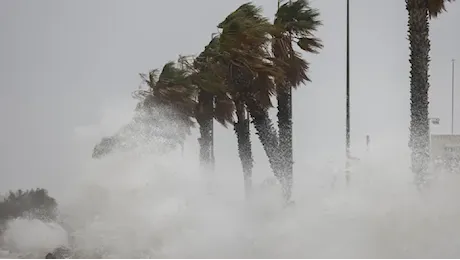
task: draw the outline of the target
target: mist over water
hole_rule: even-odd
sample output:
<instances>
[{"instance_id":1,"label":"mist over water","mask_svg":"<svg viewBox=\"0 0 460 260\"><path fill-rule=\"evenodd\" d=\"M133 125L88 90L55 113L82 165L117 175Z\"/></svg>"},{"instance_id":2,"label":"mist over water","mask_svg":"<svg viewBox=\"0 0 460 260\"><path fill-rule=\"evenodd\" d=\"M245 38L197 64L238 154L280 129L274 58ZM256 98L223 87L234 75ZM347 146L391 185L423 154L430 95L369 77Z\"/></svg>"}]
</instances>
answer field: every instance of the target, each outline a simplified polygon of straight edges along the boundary
<instances>
[{"instance_id":1,"label":"mist over water","mask_svg":"<svg viewBox=\"0 0 460 260\"><path fill-rule=\"evenodd\" d=\"M11 221L7 225L6 231L3 233L2 240L3 244L0 253L0 257L5 258L15 258L19 257L36 258L44 258L47 252L51 251L58 246L69 244L67 233L58 223L45 223L40 220L36 219L31 220L19 218Z\"/></svg>"},{"instance_id":2,"label":"mist over water","mask_svg":"<svg viewBox=\"0 0 460 260\"><path fill-rule=\"evenodd\" d=\"M58 223L44 223L38 220L17 219L9 222L3 237L2 257L43 257L47 252L60 245L72 246L79 257L126 258L337 258L404 258L408 257L433 258L460 257L460 213L458 183L460 176L444 173L436 173L428 188L421 193L414 188L412 175L408 168L409 158L406 149L387 149L389 140L375 140L373 148L369 153L362 151L354 165L350 184L346 186L343 170L343 160L296 162L294 201L295 205L284 208L279 189L270 174L255 167L254 195L249 202L244 199L243 179L240 167L221 167L213 176L199 171L196 135L189 137L184 154L180 150L161 155L148 153L142 148L132 151L120 151L97 161L91 158L92 149L102 136L113 133L130 118L130 114L120 116L114 111L100 125L80 128L75 133L75 151L81 155L74 158L79 167L80 175L69 177L68 183L63 183L60 191L50 194L58 201L62 221ZM225 166L225 157L218 157L218 161ZM260 142L253 137L253 143Z\"/></svg>"}]
</instances>

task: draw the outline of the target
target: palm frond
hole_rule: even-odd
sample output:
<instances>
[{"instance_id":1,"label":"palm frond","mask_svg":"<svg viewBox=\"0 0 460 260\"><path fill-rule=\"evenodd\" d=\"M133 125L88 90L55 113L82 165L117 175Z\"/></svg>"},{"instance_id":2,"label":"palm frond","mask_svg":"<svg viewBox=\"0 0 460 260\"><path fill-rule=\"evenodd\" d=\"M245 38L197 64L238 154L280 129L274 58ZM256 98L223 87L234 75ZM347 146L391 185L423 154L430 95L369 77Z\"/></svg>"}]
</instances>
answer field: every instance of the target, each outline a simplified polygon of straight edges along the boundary
<instances>
[{"instance_id":1,"label":"palm frond","mask_svg":"<svg viewBox=\"0 0 460 260\"><path fill-rule=\"evenodd\" d=\"M261 107L266 108L272 107L272 103L270 97L276 94L276 86L268 73L259 73L258 75L252 84L251 91L252 93L250 97L254 99L259 103Z\"/></svg>"},{"instance_id":2,"label":"palm frond","mask_svg":"<svg viewBox=\"0 0 460 260\"><path fill-rule=\"evenodd\" d=\"M275 34L272 43L273 54L276 58L275 63L284 70L286 79L276 79L280 88L288 87L283 82L289 83L292 87L296 87L302 83L309 81L307 74L309 64L302 58L301 54L294 50L293 43L296 43L298 47L304 51L317 54L323 46L320 40L313 35L322 23L319 19L319 11L311 7L307 0L298 0L285 3L278 9L274 24L278 29L278 34Z\"/></svg>"},{"instance_id":3,"label":"palm frond","mask_svg":"<svg viewBox=\"0 0 460 260\"><path fill-rule=\"evenodd\" d=\"M447 10L445 4L448 2L453 2L456 0L428 0L428 12L430 17L433 18L437 18L438 15Z\"/></svg>"},{"instance_id":4,"label":"palm frond","mask_svg":"<svg viewBox=\"0 0 460 260\"><path fill-rule=\"evenodd\" d=\"M277 26L281 26L284 30L289 32L297 37L302 37L311 36L313 32L317 30L322 24L321 20L319 18L319 11L311 7L309 2L306 0L297 0L295 1L291 1L284 4L279 8L276 14L275 23L273 23Z\"/></svg>"},{"instance_id":5,"label":"palm frond","mask_svg":"<svg viewBox=\"0 0 460 260\"><path fill-rule=\"evenodd\" d=\"M321 42L318 38L310 37L305 37L298 39L297 44L301 49L307 52L317 54L319 53L319 51L323 46Z\"/></svg>"},{"instance_id":6,"label":"palm frond","mask_svg":"<svg viewBox=\"0 0 460 260\"><path fill-rule=\"evenodd\" d=\"M217 95L216 94L215 99L214 118L222 125L227 128L227 123L233 123L234 121L234 115L235 107L233 101L228 94L223 94L221 95Z\"/></svg>"},{"instance_id":7,"label":"palm frond","mask_svg":"<svg viewBox=\"0 0 460 260\"><path fill-rule=\"evenodd\" d=\"M274 28L267 18L262 16L260 8L253 5L253 4L248 3L241 6L227 17L219 26L222 30L219 47L221 52L228 52L232 57L235 51L256 51L261 46L267 43Z\"/></svg>"},{"instance_id":8,"label":"palm frond","mask_svg":"<svg viewBox=\"0 0 460 260\"><path fill-rule=\"evenodd\" d=\"M290 57L288 61L289 65L286 69L286 77L291 86L295 88L300 85L310 80L307 74L307 72L309 69L309 64L306 60L302 58L300 53L296 52L294 52L294 54Z\"/></svg>"},{"instance_id":9,"label":"palm frond","mask_svg":"<svg viewBox=\"0 0 460 260\"><path fill-rule=\"evenodd\" d=\"M271 106L270 98L275 92L275 88L274 79L284 78L284 71L278 65L273 56L271 44L274 35L280 35L280 31L278 27L274 26L267 18L262 15L261 9L250 3L246 3L229 15L219 26L222 30L219 40L220 64L228 69L220 71L225 79L232 84L230 91L233 99L242 100L252 99L256 98L260 104L264 109ZM244 78L243 82L236 78Z\"/></svg>"},{"instance_id":10,"label":"palm frond","mask_svg":"<svg viewBox=\"0 0 460 260\"><path fill-rule=\"evenodd\" d=\"M246 2L248 3L243 4L239 7L233 12L227 16L225 20L218 24L218 28L222 29L226 27L235 20L237 20L241 18L248 18L261 19L265 18L260 14L262 13L262 9L261 8L256 6L250 2Z\"/></svg>"},{"instance_id":11,"label":"palm frond","mask_svg":"<svg viewBox=\"0 0 460 260\"><path fill-rule=\"evenodd\" d=\"M272 49L274 56L278 58L279 59L286 59L289 57L293 50L291 41L292 41L289 35L280 35L272 39Z\"/></svg>"},{"instance_id":12,"label":"palm frond","mask_svg":"<svg viewBox=\"0 0 460 260\"><path fill-rule=\"evenodd\" d=\"M177 67L174 62L168 62L163 67L159 76L156 69L149 72L149 77L141 76L146 84L151 88L148 90L138 90L133 95L141 99L141 102L136 109L146 110L144 109L160 109L170 117L180 121L188 127L193 126L193 111L196 104L196 97L197 91L190 78L188 70Z\"/></svg>"},{"instance_id":13,"label":"palm frond","mask_svg":"<svg viewBox=\"0 0 460 260\"><path fill-rule=\"evenodd\" d=\"M198 97L198 103L195 109L195 115L198 121L202 117L206 118L209 116L214 117L218 122L224 126L229 122L233 122L233 112L234 110L232 101L229 97L225 74L225 66L222 62L221 55L219 51L219 36L213 38L209 44L205 48L189 65L191 65L191 72L189 76L192 83L199 89L200 93ZM210 100L214 100L211 105L209 104ZM210 113L210 115L206 115L206 113ZM205 111L210 109L210 111Z\"/></svg>"}]
</instances>

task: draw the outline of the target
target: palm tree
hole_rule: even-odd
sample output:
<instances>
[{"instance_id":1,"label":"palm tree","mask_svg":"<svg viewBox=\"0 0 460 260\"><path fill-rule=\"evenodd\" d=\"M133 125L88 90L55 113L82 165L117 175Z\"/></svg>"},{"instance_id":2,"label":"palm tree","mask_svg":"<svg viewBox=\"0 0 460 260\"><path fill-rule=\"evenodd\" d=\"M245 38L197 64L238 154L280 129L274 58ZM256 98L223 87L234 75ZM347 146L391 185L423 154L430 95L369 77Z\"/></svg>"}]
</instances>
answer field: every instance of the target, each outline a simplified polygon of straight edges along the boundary
<instances>
[{"instance_id":1,"label":"palm tree","mask_svg":"<svg viewBox=\"0 0 460 260\"><path fill-rule=\"evenodd\" d=\"M250 136L250 122L247 110L243 102L236 93L234 96L233 94L235 105L237 121L234 124L234 130L237 137L238 149L239 155L243 170L245 193L248 198L251 194L252 190L252 177L253 163L252 146Z\"/></svg>"},{"instance_id":2,"label":"palm tree","mask_svg":"<svg viewBox=\"0 0 460 260\"><path fill-rule=\"evenodd\" d=\"M219 43L219 54L214 57L220 65L226 69L221 70L237 107L237 116L242 120L248 120L244 117L244 108L248 111L268 158L272 169L276 177L281 178L280 163L280 155L278 151L278 138L276 130L268 114L268 109L272 106L270 98L277 91L273 79L283 77L283 71L274 64L272 55L269 49L269 43L275 28L266 18L261 15L261 9L250 3L246 3L230 14L217 26L222 30Z\"/></svg>"},{"instance_id":3,"label":"palm tree","mask_svg":"<svg viewBox=\"0 0 460 260\"><path fill-rule=\"evenodd\" d=\"M416 181L418 185L423 184L428 165L430 155L429 150L429 110L428 112L429 101L428 97L429 85L428 75L430 42L429 37L429 18L437 17L441 12L445 10L445 3L454 1L452 0L406 0L406 8L408 12L408 30L410 49L410 62L411 66L410 75L411 82L410 93L411 106L410 137L409 145L412 150L412 170L416 176Z\"/></svg>"},{"instance_id":4,"label":"palm tree","mask_svg":"<svg viewBox=\"0 0 460 260\"><path fill-rule=\"evenodd\" d=\"M155 141L155 148L159 148L163 152L174 148L184 143L186 136L191 133L191 129L194 125L193 118L194 114L196 90L191 83L185 70L176 67L174 62L168 62L163 68L159 76L157 70L153 70L146 74L141 74L142 82L148 86L148 90L140 90L135 92L134 97L141 99L136 108L136 113L132 121L127 125L121 128L114 136L103 138L101 142L94 148L93 157L98 158L107 154L118 148L133 148L139 145L148 142Z\"/></svg>"},{"instance_id":5,"label":"palm tree","mask_svg":"<svg viewBox=\"0 0 460 260\"><path fill-rule=\"evenodd\" d=\"M302 58L300 53L294 50L293 43L299 47L304 51L311 53L317 53L322 47L321 41L314 37L314 33L321 24L318 11L312 8L306 0L298 0L296 1L290 1L280 6L275 16L274 24L277 29L275 33L272 46L274 55L278 64L285 72L285 77L277 82L278 119L279 137L279 150L282 156L281 167L283 174L283 189L287 198L290 199L293 176L292 120L292 88L295 88L310 80L307 75L309 64Z\"/></svg>"},{"instance_id":6,"label":"palm tree","mask_svg":"<svg viewBox=\"0 0 460 260\"><path fill-rule=\"evenodd\" d=\"M214 118L225 127L227 122L232 122L234 126L234 130L237 137L238 151L243 170L245 193L248 198L250 196L252 188L252 178L253 160L250 136L249 120L244 103L237 92L230 90L224 77L218 75L225 75L227 69L214 57L219 56L219 36L213 38L209 45L205 47L205 50L195 59L193 68L197 70L196 76L197 80L195 82L200 90L199 93L197 115L197 120L200 125L201 139L204 140L203 133L209 133L201 128L209 128L210 123L206 123L206 120L212 120L209 111L206 119L200 121L200 114L203 114L203 110L212 109L212 105L199 105L203 103L210 104L213 97L215 102L214 114ZM236 112L237 121L233 122L233 114ZM200 149L206 153L208 149L202 148ZM209 141L203 143L208 145ZM210 133L208 138L212 138Z\"/></svg>"},{"instance_id":7,"label":"palm tree","mask_svg":"<svg viewBox=\"0 0 460 260\"><path fill-rule=\"evenodd\" d=\"M211 41L205 48L203 52L190 63L187 59L183 57L179 58L180 62L188 71L193 84L198 88L198 94L197 105L195 111L195 117L200 129L200 138L198 139L200 144L200 161L203 166L214 166L214 160L213 141L214 137L213 128L213 119L216 119L222 126L227 127L227 123L233 123L234 104L228 94L224 81L212 72L211 67L214 65L209 62L209 57L211 57L215 51L219 39L214 37Z\"/></svg>"}]
</instances>

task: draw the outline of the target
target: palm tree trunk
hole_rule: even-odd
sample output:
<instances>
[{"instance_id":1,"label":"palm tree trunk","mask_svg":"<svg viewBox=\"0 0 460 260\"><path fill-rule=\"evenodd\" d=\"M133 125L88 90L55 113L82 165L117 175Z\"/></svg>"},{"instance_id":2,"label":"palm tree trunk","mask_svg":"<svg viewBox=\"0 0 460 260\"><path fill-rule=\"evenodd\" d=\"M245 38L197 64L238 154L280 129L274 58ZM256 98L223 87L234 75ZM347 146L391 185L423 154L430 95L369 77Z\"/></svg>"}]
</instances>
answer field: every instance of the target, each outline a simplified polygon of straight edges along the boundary
<instances>
[{"instance_id":1,"label":"palm tree trunk","mask_svg":"<svg viewBox=\"0 0 460 260\"><path fill-rule=\"evenodd\" d=\"M269 116L267 109L261 108L254 99L250 99L247 104L249 112L252 118L252 121L256 129L256 133L260 140L267 156L272 170L276 178L283 184L284 182L282 176L283 176L281 166L281 155L279 151L279 146L278 136L275 128L272 121Z\"/></svg>"},{"instance_id":2,"label":"palm tree trunk","mask_svg":"<svg viewBox=\"0 0 460 260\"><path fill-rule=\"evenodd\" d=\"M281 183L283 187L284 196L286 200L290 200L292 192L293 176L293 158L292 135L292 103L291 88L287 89L282 89L280 88L277 94L278 107L278 111L277 118L278 116L279 139L279 151L281 155L280 166L282 174L281 179Z\"/></svg>"},{"instance_id":3,"label":"palm tree trunk","mask_svg":"<svg viewBox=\"0 0 460 260\"><path fill-rule=\"evenodd\" d=\"M199 105L196 118L199 125L200 133L200 138L198 138L199 143L200 147L200 163L203 168L207 170L211 169L213 163L212 159L213 159L212 143L213 139L213 130L212 126L213 120L213 96L211 93L204 91L200 91L198 98Z\"/></svg>"},{"instance_id":4,"label":"palm tree trunk","mask_svg":"<svg viewBox=\"0 0 460 260\"><path fill-rule=\"evenodd\" d=\"M238 145L238 149L239 155L243 170L244 178L244 183L246 198L249 198L252 192L252 176L253 162L251 142L250 137L249 118L246 117L245 112L244 104L239 101L235 101L237 118L238 121L234 124L234 129L237 137Z\"/></svg>"},{"instance_id":5,"label":"palm tree trunk","mask_svg":"<svg viewBox=\"0 0 460 260\"><path fill-rule=\"evenodd\" d=\"M268 114L268 110L260 105L256 99L246 92L250 87L253 81L253 74L241 66L237 66L232 63L229 67L229 75L231 75L231 84L237 93L243 93L247 108L257 132L256 132L262 144L267 156L274 175L282 182L281 176L282 176L280 168L280 154L278 150L278 135Z\"/></svg>"},{"instance_id":6,"label":"palm tree trunk","mask_svg":"<svg viewBox=\"0 0 460 260\"><path fill-rule=\"evenodd\" d=\"M416 180L418 185L423 184L428 168L429 156L429 127L428 112L429 102L428 97L429 83L428 79L429 57L430 46L429 35L429 31L428 12L426 0L406 0L406 8L409 14L408 29L410 48L410 62L411 66L410 75L410 98L411 104L410 109L411 113L410 130L410 140L409 145L412 150L412 170L415 174Z\"/></svg>"}]
</instances>

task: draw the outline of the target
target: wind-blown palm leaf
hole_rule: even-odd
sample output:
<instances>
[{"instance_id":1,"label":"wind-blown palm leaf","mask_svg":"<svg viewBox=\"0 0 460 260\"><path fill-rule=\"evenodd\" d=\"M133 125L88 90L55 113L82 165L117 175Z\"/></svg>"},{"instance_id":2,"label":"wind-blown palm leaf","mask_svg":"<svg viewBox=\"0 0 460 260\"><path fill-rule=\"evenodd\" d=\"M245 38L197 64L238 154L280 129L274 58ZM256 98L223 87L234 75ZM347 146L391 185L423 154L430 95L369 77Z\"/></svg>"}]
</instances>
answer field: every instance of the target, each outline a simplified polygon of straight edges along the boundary
<instances>
[{"instance_id":1,"label":"wind-blown palm leaf","mask_svg":"<svg viewBox=\"0 0 460 260\"><path fill-rule=\"evenodd\" d=\"M261 9L251 3L247 3L242 5L217 26L221 29L219 45L219 52L214 63L220 65L217 73L221 73L229 88L229 93L237 106L238 124L234 125L238 136L239 144L249 138L249 129L244 126L249 124L249 118L244 118L247 110L252 118L260 140L269 159L270 165L276 176L280 175L279 169L278 142L277 132L268 116L268 109L271 105L270 98L276 91L273 79L284 77L283 70L274 63L270 45L272 36L276 29L261 13ZM249 149L239 145L240 152L248 150L241 158L243 167L252 167L252 156Z\"/></svg>"},{"instance_id":2,"label":"wind-blown palm leaf","mask_svg":"<svg viewBox=\"0 0 460 260\"><path fill-rule=\"evenodd\" d=\"M252 84L256 82L270 81L274 78L283 77L283 71L273 61L273 57L269 45L271 39L271 35L275 33L275 28L269 21L269 20L261 15L261 9L250 3L245 3L227 17L227 18L217 26L223 30L220 36L219 49L220 54L219 59L220 64L228 67L227 71L223 70L224 76L227 82L232 82L233 91L246 93L240 97L249 98L253 98L254 94L265 97L275 94L275 84L267 84L264 88L260 88L260 84ZM237 73L243 73L248 80L244 85L235 81ZM266 103L267 107L271 106L270 102Z\"/></svg>"},{"instance_id":3,"label":"wind-blown palm leaf","mask_svg":"<svg viewBox=\"0 0 460 260\"><path fill-rule=\"evenodd\" d=\"M234 119L234 111L235 109L232 101L228 93L229 90L224 77L223 68L218 62L216 58L219 54L218 51L219 37L214 37L211 41L205 48L203 52L198 55L192 62L188 62L186 59L180 58L181 62L189 71L190 78L200 91L206 91L214 97L214 107L212 113L213 116L222 126L227 127L227 123L233 123ZM199 101L196 110L196 118L200 117L202 113L205 113L203 105Z\"/></svg>"},{"instance_id":4,"label":"wind-blown palm leaf","mask_svg":"<svg viewBox=\"0 0 460 260\"><path fill-rule=\"evenodd\" d=\"M456 0L428 0L428 10L430 17L436 18L438 15L446 10L445 4L448 2L453 2Z\"/></svg>"},{"instance_id":5,"label":"wind-blown palm leaf","mask_svg":"<svg viewBox=\"0 0 460 260\"><path fill-rule=\"evenodd\" d=\"M252 89L251 89L254 99L258 101L263 108L268 108L272 107L272 103L270 97L274 95L275 95L276 90L276 86L273 81L270 77L268 73L266 73L260 72L254 81L252 85Z\"/></svg>"},{"instance_id":6,"label":"wind-blown palm leaf","mask_svg":"<svg viewBox=\"0 0 460 260\"><path fill-rule=\"evenodd\" d=\"M290 87L296 87L303 83L310 80L307 74L309 64L300 56L302 55L293 49L292 42L296 43L301 50L311 53L318 53L323 46L320 40L313 35L322 23L319 19L319 14L318 10L311 8L307 0L299 0L295 1L291 1L282 5L277 11L274 24L278 29L275 34L272 47L278 66L282 68L285 72L285 79L290 83ZM279 84L279 87L287 87L283 84Z\"/></svg>"},{"instance_id":7,"label":"wind-blown palm leaf","mask_svg":"<svg viewBox=\"0 0 460 260\"><path fill-rule=\"evenodd\" d=\"M234 122L234 116L235 106L231 98L228 94L223 94L221 95L216 95L215 98L214 119L215 118L221 125L225 126L229 122Z\"/></svg>"},{"instance_id":8,"label":"wind-blown palm leaf","mask_svg":"<svg viewBox=\"0 0 460 260\"><path fill-rule=\"evenodd\" d=\"M322 25L321 21L319 19L319 11L311 7L310 4L307 0L296 0L287 2L280 6L276 14L275 22L274 22L276 26L280 26L281 32L290 32L291 36L298 38L308 37L312 37L317 28Z\"/></svg>"},{"instance_id":9,"label":"wind-blown palm leaf","mask_svg":"<svg viewBox=\"0 0 460 260\"><path fill-rule=\"evenodd\" d=\"M242 59L238 56L242 55L250 60L246 61L249 63L252 58L255 61L260 61L261 58L266 58L270 57L267 46L270 39L270 33L273 33L274 28L267 19L261 15L261 9L250 3L242 5L222 22L217 27L223 30L220 37L219 46L220 52L231 57L226 58Z\"/></svg>"},{"instance_id":10,"label":"wind-blown palm leaf","mask_svg":"<svg viewBox=\"0 0 460 260\"><path fill-rule=\"evenodd\" d=\"M161 152L183 144L185 137L191 133L191 129L194 125L194 115L193 111L196 105L196 90L184 70L177 68L173 62L167 62L158 76L158 70L153 70L146 74L141 74L143 85L147 85L147 90L141 89L132 94L141 101L136 107L135 115L131 122L120 129L114 136L103 138L101 142L96 146L93 153L93 157L98 158L118 148L125 149L130 149L153 142L155 146L159 146Z\"/></svg>"}]
</instances>

